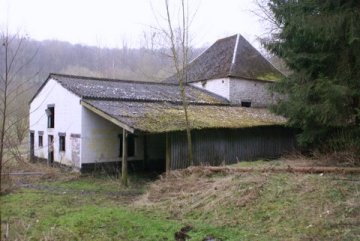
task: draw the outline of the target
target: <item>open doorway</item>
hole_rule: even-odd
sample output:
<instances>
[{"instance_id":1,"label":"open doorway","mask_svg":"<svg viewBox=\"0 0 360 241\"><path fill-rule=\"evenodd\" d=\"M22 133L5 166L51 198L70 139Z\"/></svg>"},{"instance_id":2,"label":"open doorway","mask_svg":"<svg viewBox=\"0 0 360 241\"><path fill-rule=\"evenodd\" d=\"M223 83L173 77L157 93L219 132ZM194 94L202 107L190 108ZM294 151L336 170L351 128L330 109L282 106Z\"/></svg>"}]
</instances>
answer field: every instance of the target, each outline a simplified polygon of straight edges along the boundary
<instances>
[{"instance_id":1,"label":"open doorway","mask_svg":"<svg viewBox=\"0 0 360 241\"><path fill-rule=\"evenodd\" d=\"M35 144L34 142L35 138L34 134L35 135L33 131L31 131L30 134L30 161L34 161L35 157L35 153L34 148Z\"/></svg>"},{"instance_id":2,"label":"open doorway","mask_svg":"<svg viewBox=\"0 0 360 241\"><path fill-rule=\"evenodd\" d=\"M54 136L52 135L48 135L48 165L52 165L54 161Z\"/></svg>"},{"instance_id":3,"label":"open doorway","mask_svg":"<svg viewBox=\"0 0 360 241\"><path fill-rule=\"evenodd\" d=\"M166 135L164 134L150 134L148 135L144 135L144 170L147 171L156 172L161 173L165 171L165 164L166 142Z\"/></svg>"}]
</instances>

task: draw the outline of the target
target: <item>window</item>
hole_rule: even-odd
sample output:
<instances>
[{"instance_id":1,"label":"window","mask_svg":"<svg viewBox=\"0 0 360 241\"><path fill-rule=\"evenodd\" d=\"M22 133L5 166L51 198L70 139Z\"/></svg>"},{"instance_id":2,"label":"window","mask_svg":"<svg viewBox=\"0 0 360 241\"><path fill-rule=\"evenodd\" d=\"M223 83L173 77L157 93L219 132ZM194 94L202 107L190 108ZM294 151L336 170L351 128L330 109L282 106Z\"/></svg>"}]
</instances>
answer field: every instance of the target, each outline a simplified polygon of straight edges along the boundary
<instances>
[{"instance_id":1,"label":"window","mask_svg":"<svg viewBox=\"0 0 360 241\"><path fill-rule=\"evenodd\" d=\"M66 144L65 140L66 142L66 137L65 133L59 133L59 151L61 152L65 152L66 148Z\"/></svg>"},{"instance_id":2,"label":"window","mask_svg":"<svg viewBox=\"0 0 360 241\"><path fill-rule=\"evenodd\" d=\"M130 157L136 156L135 155L135 135L131 134L128 134L127 139L127 156ZM119 150L119 157L122 157L122 146L123 142L122 135L121 133L119 136L120 141Z\"/></svg>"},{"instance_id":3,"label":"window","mask_svg":"<svg viewBox=\"0 0 360 241\"><path fill-rule=\"evenodd\" d=\"M251 107L251 101L241 101L241 106L244 107Z\"/></svg>"},{"instance_id":4,"label":"window","mask_svg":"<svg viewBox=\"0 0 360 241\"><path fill-rule=\"evenodd\" d=\"M48 117L48 128L54 128L55 116L55 109L54 105L49 105L47 109L45 111Z\"/></svg>"},{"instance_id":5,"label":"window","mask_svg":"<svg viewBox=\"0 0 360 241\"><path fill-rule=\"evenodd\" d=\"M43 147L43 136L39 134L38 145L39 147Z\"/></svg>"}]
</instances>

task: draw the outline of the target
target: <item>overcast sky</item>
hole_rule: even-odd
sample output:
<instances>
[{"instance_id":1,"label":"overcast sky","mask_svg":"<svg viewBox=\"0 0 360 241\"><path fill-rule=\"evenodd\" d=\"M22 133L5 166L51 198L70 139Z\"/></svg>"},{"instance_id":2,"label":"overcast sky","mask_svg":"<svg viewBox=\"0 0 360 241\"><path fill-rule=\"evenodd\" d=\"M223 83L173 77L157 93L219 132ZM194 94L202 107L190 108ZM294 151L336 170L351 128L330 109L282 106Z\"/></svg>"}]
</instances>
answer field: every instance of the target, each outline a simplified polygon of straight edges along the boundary
<instances>
[{"instance_id":1,"label":"overcast sky","mask_svg":"<svg viewBox=\"0 0 360 241\"><path fill-rule=\"evenodd\" d=\"M163 0L45 0L0 0L0 26L8 25L12 31L20 29L24 33L37 40L54 39L83 44L94 45L104 47L122 47L124 42L131 47L138 47L143 39L143 33L150 30L150 26L158 26L165 9ZM219 39L233 34L240 33L254 45L259 47L256 38L265 32L263 24L256 15L251 12L255 7L254 0L189 0L191 12L196 12L192 25L193 44L197 46L208 45Z\"/></svg>"}]
</instances>

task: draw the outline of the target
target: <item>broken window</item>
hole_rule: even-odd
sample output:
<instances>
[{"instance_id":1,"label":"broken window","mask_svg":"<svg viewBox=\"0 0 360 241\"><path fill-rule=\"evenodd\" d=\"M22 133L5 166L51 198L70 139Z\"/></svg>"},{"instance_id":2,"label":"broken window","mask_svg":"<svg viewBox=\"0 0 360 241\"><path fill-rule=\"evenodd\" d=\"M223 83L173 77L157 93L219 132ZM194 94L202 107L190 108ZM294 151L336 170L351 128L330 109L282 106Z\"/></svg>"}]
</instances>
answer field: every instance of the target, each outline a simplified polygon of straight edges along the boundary
<instances>
[{"instance_id":1,"label":"broken window","mask_svg":"<svg viewBox=\"0 0 360 241\"><path fill-rule=\"evenodd\" d=\"M128 157L132 157L135 156L135 135L131 134L128 134L127 139L127 155ZM122 157L123 151L122 153L122 149L123 141L122 134L120 134L119 137L120 141L119 152L119 157Z\"/></svg>"},{"instance_id":2,"label":"broken window","mask_svg":"<svg viewBox=\"0 0 360 241\"><path fill-rule=\"evenodd\" d=\"M61 152L65 152L66 148L66 144L65 142L66 138L64 137L66 137L65 133L59 133L59 151Z\"/></svg>"},{"instance_id":3,"label":"broken window","mask_svg":"<svg viewBox=\"0 0 360 241\"><path fill-rule=\"evenodd\" d=\"M247 101L241 101L241 106L244 107L251 107L251 101L245 100Z\"/></svg>"},{"instance_id":4,"label":"broken window","mask_svg":"<svg viewBox=\"0 0 360 241\"><path fill-rule=\"evenodd\" d=\"M48 128L54 128L55 116L55 109L54 105L49 105L47 109L45 110L48 117Z\"/></svg>"}]
</instances>

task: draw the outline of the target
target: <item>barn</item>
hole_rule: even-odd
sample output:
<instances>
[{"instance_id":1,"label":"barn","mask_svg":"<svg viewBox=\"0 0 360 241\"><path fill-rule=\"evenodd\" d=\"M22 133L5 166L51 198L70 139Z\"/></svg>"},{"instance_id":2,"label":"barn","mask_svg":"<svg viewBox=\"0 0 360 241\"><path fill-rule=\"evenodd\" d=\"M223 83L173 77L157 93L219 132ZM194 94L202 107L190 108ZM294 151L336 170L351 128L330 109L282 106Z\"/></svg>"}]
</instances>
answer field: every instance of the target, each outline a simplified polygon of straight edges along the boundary
<instances>
[{"instance_id":1,"label":"barn","mask_svg":"<svg viewBox=\"0 0 360 241\"><path fill-rule=\"evenodd\" d=\"M50 74L30 102L30 151L32 159L42 159L50 163L56 163L68 166L78 170L90 170L99 166L104 167L119 166L124 156L133 169L159 170L160 171L189 167L185 130L186 125L179 88L175 78L171 76L161 83L134 81L55 74ZM186 96L189 103L189 118L192 131L194 165L206 164L211 165L229 164L244 160L252 160L260 158L272 158L294 149L294 136L292 130L285 127L286 120L280 116L276 116L266 108L277 100L268 90L268 86L282 75L254 48L240 35L234 35L217 41L208 49L187 66L188 79L186 86Z\"/></svg>"}]
</instances>

